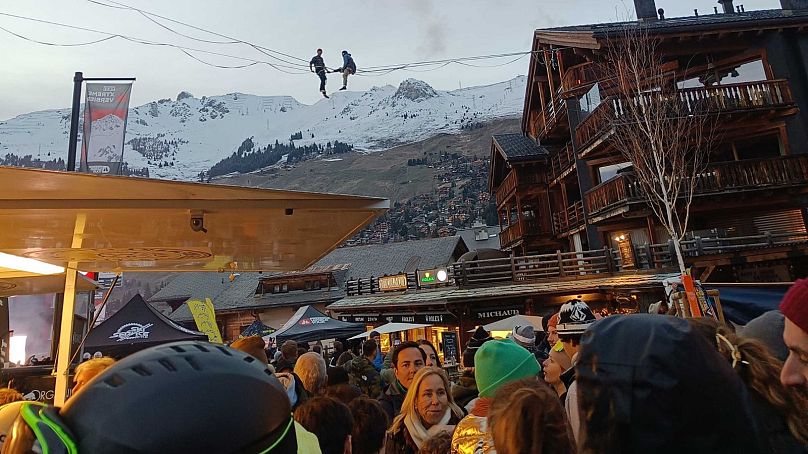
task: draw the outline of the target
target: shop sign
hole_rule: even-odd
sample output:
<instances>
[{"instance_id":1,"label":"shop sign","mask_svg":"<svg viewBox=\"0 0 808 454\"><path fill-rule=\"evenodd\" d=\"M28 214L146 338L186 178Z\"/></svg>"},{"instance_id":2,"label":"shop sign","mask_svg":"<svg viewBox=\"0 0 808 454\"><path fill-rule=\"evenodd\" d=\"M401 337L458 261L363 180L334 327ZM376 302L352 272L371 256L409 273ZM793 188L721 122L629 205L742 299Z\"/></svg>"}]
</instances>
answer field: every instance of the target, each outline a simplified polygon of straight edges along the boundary
<instances>
[{"instance_id":1,"label":"shop sign","mask_svg":"<svg viewBox=\"0 0 808 454\"><path fill-rule=\"evenodd\" d=\"M382 315L382 319L387 322L404 323L410 323L429 324L433 325L438 324L456 324L457 320L455 316L449 313L442 312L438 313L401 314Z\"/></svg>"},{"instance_id":2,"label":"shop sign","mask_svg":"<svg viewBox=\"0 0 808 454\"><path fill-rule=\"evenodd\" d=\"M340 320L345 322L360 323L375 323L381 320L378 315L359 315L348 314L344 315L340 315L339 318Z\"/></svg>"},{"instance_id":3,"label":"shop sign","mask_svg":"<svg viewBox=\"0 0 808 454\"><path fill-rule=\"evenodd\" d=\"M454 363L457 363L459 359L458 345L457 334L450 331L442 333L442 337L444 358L448 359L452 358Z\"/></svg>"},{"instance_id":4,"label":"shop sign","mask_svg":"<svg viewBox=\"0 0 808 454\"><path fill-rule=\"evenodd\" d=\"M474 310L475 319L481 320L482 319L499 319L521 314L522 306L505 306L503 307L483 308Z\"/></svg>"},{"instance_id":5,"label":"shop sign","mask_svg":"<svg viewBox=\"0 0 808 454\"><path fill-rule=\"evenodd\" d=\"M420 270L417 273L417 278L419 287L427 287L447 283L449 278L447 269L442 268L436 268L438 269Z\"/></svg>"},{"instance_id":6,"label":"shop sign","mask_svg":"<svg viewBox=\"0 0 808 454\"><path fill-rule=\"evenodd\" d=\"M380 291L384 292L389 291L398 291L407 289L407 278L406 274L398 274L400 275L388 276L378 278L378 282Z\"/></svg>"}]
</instances>

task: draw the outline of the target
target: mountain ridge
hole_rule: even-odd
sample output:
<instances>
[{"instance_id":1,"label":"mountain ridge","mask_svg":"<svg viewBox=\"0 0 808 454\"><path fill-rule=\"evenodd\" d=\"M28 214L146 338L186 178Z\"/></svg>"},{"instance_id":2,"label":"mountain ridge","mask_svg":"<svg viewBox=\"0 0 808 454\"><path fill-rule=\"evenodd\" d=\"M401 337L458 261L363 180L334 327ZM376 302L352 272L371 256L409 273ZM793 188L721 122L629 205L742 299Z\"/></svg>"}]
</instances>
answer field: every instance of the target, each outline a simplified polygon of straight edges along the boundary
<instances>
[{"instance_id":1,"label":"mountain ridge","mask_svg":"<svg viewBox=\"0 0 808 454\"><path fill-rule=\"evenodd\" d=\"M236 93L198 98L182 90L175 100L166 98L130 108L124 158L131 168L148 167L151 177L195 181L218 162L232 155L247 138L259 148L278 143L289 143L295 135L294 146L324 145L336 141L352 145L356 151L370 152L388 149L398 145L417 142L442 133L454 134L475 124L503 118L518 117L521 113L526 77L519 76L511 80L483 86L449 91L436 90L423 81L408 78L397 87L390 85L374 87L364 92L342 91L311 105L303 104L290 96L280 95L264 96ZM70 115L69 109L52 109L25 114L0 122L0 155L13 154L19 157L30 155L36 160L56 159L66 154Z\"/></svg>"}]
</instances>

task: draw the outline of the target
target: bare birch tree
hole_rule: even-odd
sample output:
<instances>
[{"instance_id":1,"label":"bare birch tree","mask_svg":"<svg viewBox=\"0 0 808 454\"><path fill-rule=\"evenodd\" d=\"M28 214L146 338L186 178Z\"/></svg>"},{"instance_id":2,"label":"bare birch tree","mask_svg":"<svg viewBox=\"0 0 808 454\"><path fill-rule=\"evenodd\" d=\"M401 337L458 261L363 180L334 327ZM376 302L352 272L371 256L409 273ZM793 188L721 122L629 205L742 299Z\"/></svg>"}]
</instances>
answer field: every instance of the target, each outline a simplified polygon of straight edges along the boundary
<instances>
[{"instance_id":1,"label":"bare birch tree","mask_svg":"<svg viewBox=\"0 0 808 454\"><path fill-rule=\"evenodd\" d=\"M605 91L609 94L607 110L612 133L610 140L624 158L632 164L638 192L644 195L648 206L672 239L679 268L682 273L686 272L681 243L687 232L694 193L707 163L715 122L710 118L709 99L695 100L681 94L673 73L664 66L657 43L643 27L628 29L610 41L603 68L610 77L605 83Z\"/></svg>"}]
</instances>

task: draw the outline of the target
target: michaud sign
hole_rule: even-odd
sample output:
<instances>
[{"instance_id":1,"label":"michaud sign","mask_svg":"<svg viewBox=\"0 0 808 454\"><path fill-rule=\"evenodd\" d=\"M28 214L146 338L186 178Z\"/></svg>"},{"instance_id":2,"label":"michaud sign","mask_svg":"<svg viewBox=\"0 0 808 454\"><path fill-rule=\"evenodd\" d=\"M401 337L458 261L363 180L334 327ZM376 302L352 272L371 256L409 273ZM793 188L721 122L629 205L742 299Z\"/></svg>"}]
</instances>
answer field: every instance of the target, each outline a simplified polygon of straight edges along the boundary
<instances>
[{"instance_id":1,"label":"michaud sign","mask_svg":"<svg viewBox=\"0 0 808 454\"><path fill-rule=\"evenodd\" d=\"M519 315L522 311L522 306L505 306L503 307L495 307L474 309L473 313L475 319L479 320L486 319L500 319L515 315Z\"/></svg>"}]
</instances>

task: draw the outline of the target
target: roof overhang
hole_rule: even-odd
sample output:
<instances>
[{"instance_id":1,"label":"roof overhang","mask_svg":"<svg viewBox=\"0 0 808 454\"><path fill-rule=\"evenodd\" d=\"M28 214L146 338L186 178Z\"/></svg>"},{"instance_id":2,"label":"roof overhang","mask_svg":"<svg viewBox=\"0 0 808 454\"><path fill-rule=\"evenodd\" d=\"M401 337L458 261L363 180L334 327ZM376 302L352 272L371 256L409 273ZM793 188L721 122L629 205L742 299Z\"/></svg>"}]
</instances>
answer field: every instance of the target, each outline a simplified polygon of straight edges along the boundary
<instances>
[{"instance_id":1,"label":"roof overhang","mask_svg":"<svg viewBox=\"0 0 808 454\"><path fill-rule=\"evenodd\" d=\"M64 293L66 277L65 274L44 275L36 276L14 277L4 277L0 267L0 297L6 297L10 296L60 293ZM76 288L76 292L88 292L98 288L95 282L80 274L77 276Z\"/></svg>"},{"instance_id":2,"label":"roof overhang","mask_svg":"<svg viewBox=\"0 0 808 454\"><path fill-rule=\"evenodd\" d=\"M0 251L66 267L71 263L83 271L209 271L235 268L240 271L284 271L305 269L349 238L389 208L389 200L378 198L312 193L169 181L4 167L0 168ZM202 220L204 229L191 227L193 218Z\"/></svg>"}]
</instances>

